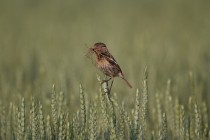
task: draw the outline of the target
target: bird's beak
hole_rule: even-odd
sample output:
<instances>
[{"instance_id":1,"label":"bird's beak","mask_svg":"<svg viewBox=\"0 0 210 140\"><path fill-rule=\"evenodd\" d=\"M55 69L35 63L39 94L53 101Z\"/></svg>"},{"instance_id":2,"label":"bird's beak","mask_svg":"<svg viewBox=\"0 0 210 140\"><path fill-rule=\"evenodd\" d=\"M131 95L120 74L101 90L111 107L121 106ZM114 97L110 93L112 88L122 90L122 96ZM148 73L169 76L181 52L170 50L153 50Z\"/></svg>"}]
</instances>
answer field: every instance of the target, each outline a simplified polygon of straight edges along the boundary
<instances>
[{"instance_id":1,"label":"bird's beak","mask_svg":"<svg viewBox=\"0 0 210 140\"><path fill-rule=\"evenodd\" d=\"M90 48L91 50L91 51L95 52L95 49L94 48Z\"/></svg>"}]
</instances>

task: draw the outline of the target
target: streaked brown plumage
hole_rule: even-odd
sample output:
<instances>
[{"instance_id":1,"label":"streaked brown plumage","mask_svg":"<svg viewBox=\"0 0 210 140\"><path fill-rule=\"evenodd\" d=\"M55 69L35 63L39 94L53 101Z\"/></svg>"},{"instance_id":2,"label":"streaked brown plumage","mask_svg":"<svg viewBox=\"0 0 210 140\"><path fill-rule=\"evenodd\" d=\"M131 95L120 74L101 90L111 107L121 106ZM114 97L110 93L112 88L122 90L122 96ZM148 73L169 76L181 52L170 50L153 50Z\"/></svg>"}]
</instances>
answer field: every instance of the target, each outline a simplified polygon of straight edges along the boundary
<instances>
[{"instance_id":1,"label":"streaked brown plumage","mask_svg":"<svg viewBox=\"0 0 210 140\"><path fill-rule=\"evenodd\" d=\"M111 90L112 85L115 77L121 77L126 83L130 88L132 88L131 84L126 80L119 65L117 63L113 56L110 54L105 44L103 43L95 43L93 47L89 49L91 50L90 51L94 53L96 57L96 65L106 76L111 77L108 79L103 81L105 82L109 82L107 81L112 80L112 82L109 90Z\"/></svg>"}]
</instances>

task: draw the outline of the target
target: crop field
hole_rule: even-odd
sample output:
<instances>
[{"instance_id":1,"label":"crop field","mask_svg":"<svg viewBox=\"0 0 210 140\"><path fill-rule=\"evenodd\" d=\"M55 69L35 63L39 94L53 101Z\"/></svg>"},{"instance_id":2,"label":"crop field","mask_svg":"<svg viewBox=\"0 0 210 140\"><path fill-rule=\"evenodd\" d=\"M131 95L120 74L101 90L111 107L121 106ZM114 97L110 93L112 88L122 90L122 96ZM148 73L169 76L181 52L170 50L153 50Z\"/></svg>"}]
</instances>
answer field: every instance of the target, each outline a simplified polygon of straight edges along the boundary
<instances>
[{"instance_id":1,"label":"crop field","mask_svg":"<svg viewBox=\"0 0 210 140\"><path fill-rule=\"evenodd\" d=\"M129 1L123 0L107 1L91 0L87 1L79 0L36 0L0 0L0 140L7 140L116 140L167 140L171 139L178 140L210 140L210 134L210 25L210 2L206 0L159 0L149 0ZM94 66L92 60L87 57L88 48L97 42L104 42L119 64L126 78L132 84L133 88L128 88L122 79L116 77L109 97L104 91L104 87L99 84L104 79L104 75Z\"/></svg>"}]
</instances>

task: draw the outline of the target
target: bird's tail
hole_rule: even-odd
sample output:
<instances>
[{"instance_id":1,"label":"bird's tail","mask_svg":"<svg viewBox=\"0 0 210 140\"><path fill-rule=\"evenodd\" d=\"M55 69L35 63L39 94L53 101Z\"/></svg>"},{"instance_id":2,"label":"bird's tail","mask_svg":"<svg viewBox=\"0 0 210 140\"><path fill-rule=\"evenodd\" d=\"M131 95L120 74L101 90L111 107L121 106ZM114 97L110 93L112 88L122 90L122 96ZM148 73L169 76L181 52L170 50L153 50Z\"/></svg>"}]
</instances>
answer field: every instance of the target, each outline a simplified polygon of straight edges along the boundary
<instances>
[{"instance_id":1,"label":"bird's tail","mask_svg":"<svg viewBox=\"0 0 210 140\"><path fill-rule=\"evenodd\" d=\"M130 88L132 88L131 84L123 77L121 77L126 83Z\"/></svg>"}]
</instances>

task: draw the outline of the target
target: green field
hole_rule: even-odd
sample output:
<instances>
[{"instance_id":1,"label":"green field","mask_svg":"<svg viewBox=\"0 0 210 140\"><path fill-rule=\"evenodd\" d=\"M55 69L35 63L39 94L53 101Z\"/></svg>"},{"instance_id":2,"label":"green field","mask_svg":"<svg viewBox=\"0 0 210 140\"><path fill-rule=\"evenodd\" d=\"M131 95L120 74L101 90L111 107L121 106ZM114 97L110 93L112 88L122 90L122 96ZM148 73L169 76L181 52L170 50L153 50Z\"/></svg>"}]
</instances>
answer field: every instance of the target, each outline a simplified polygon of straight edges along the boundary
<instances>
[{"instance_id":1,"label":"green field","mask_svg":"<svg viewBox=\"0 0 210 140\"><path fill-rule=\"evenodd\" d=\"M98 1L94 0L84 1L62 0L58 1L52 0L0 0L0 140L15 139L19 140L26 139L32 140L39 139L103 139L107 140L112 139L184 139L188 140L201 139L210 139L210 102L210 73L210 2L206 0L159 0L144 0L129 2L125 0L105 1ZM103 74L93 66L91 60L86 57L88 47L92 47L95 42L104 42L119 64L133 88L129 89L120 78L116 77L109 100L104 94L96 75L103 79Z\"/></svg>"}]
</instances>

